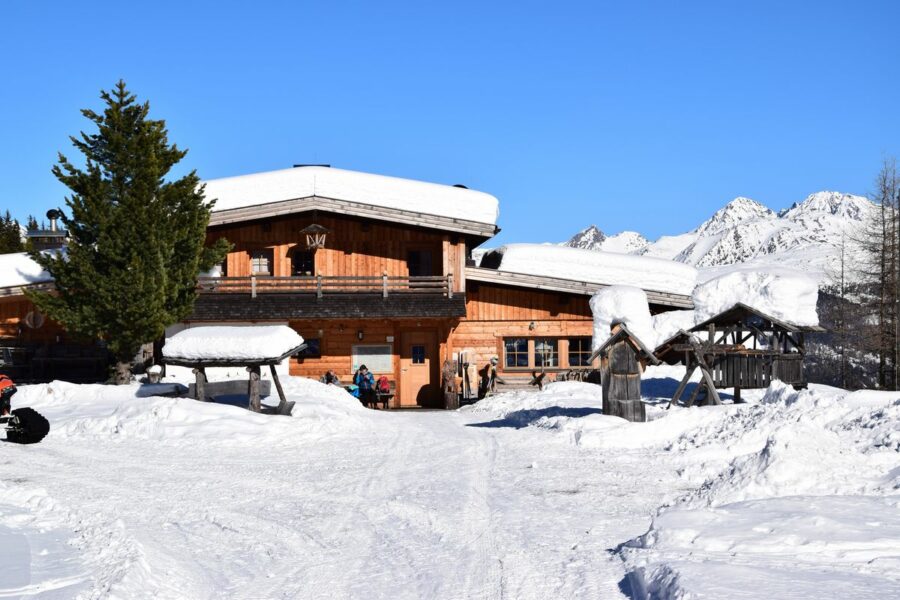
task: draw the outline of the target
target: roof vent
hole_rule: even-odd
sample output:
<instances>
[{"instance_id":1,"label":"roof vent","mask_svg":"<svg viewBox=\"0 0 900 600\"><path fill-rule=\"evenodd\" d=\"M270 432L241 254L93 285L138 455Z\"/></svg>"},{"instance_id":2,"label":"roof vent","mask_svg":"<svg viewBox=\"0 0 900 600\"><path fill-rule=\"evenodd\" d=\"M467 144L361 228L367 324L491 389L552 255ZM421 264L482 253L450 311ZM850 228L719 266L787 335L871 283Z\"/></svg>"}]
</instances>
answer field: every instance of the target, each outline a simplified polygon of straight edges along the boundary
<instances>
[{"instance_id":1,"label":"roof vent","mask_svg":"<svg viewBox=\"0 0 900 600\"><path fill-rule=\"evenodd\" d=\"M293 168L312 167L322 167L329 168L332 166L329 164L293 164Z\"/></svg>"},{"instance_id":2,"label":"roof vent","mask_svg":"<svg viewBox=\"0 0 900 600\"><path fill-rule=\"evenodd\" d=\"M453 187L464 189L469 189L466 185L460 184L454 184Z\"/></svg>"}]
</instances>

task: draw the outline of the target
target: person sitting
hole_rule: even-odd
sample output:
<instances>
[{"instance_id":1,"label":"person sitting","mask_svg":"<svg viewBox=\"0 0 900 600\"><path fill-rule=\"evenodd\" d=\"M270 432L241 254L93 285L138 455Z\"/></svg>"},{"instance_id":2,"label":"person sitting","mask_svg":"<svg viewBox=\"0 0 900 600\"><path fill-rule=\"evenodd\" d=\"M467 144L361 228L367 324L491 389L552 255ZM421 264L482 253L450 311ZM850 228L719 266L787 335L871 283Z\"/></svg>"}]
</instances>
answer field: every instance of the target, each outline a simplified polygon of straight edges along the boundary
<instances>
[{"instance_id":1,"label":"person sitting","mask_svg":"<svg viewBox=\"0 0 900 600\"><path fill-rule=\"evenodd\" d=\"M361 365L355 375L353 380L354 384L358 386L359 392L359 400L366 406L374 406L377 398L375 388L375 384L374 375L368 371L366 365Z\"/></svg>"},{"instance_id":2,"label":"person sitting","mask_svg":"<svg viewBox=\"0 0 900 600\"><path fill-rule=\"evenodd\" d=\"M333 370L329 369L321 379L322 383L336 385L341 385L340 379Z\"/></svg>"}]
</instances>

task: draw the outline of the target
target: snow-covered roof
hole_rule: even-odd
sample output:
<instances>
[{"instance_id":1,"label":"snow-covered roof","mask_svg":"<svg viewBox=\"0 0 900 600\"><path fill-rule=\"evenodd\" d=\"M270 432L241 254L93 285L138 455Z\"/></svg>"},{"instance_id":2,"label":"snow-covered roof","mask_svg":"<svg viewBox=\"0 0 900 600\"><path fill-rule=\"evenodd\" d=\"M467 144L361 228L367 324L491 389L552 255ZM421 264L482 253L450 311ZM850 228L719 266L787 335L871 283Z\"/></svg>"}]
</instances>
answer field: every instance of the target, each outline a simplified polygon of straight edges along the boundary
<instances>
[{"instance_id":1,"label":"snow-covered roof","mask_svg":"<svg viewBox=\"0 0 900 600\"><path fill-rule=\"evenodd\" d=\"M813 327L819 324L817 312L818 286L815 279L797 270L781 267L735 266L731 271L698 285L693 294L697 322L705 321L741 303L787 324L803 327Z\"/></svg>"},{"instance_id":2,"label":"snow-covered roof","mask_svg":"<svg viewBox=\"0 0 900 600\"><path fill-rule=\"evenodd\" d=\"M499 212L498 198L486 193L461 187L320 166L307 166L211 180L206 181L206 198L216 200L214 213L302 198L319 197L474 222L496 226Z\"/></svg>"},{"instance_id":3,"label":"snow-covered roof","mask_svg":"<svg viewBox=\"0 0 900 600\"><path fill-rule=\"evenodd\" d=\"M535 275L606 285L631 285L647 290L687 295L691 294L697 279L697 271L691 266L669 260L552 245L528 244L511 244L501 248L502 257L498 269L502 271Z\"/></svg>"},{"instance_id":4,"label":"snow-covered roof","mask_svg":"<svg viewBox=\"0 0 900 600\"><path fill-rule=\"evenodd\" d=\"M263 363L277 361L304 344L303 338L293 329L285 325L254 326L200 326L186 329L167 339L163 349L163 355L167 362L189 362L202 363L231 362L235 363L244 362Z\"/></svg>"},{"instance_id":5,"label":"snow-covered roof","mask_svg":"<svg viewBox=\"0 0 900 600\"><path fill-rule=\"evenodd\" d=\"M12 253L10 254L0 254L0 288L23 286L52 281L52 277L26 253Z\"/></svg>"}]
</instances>

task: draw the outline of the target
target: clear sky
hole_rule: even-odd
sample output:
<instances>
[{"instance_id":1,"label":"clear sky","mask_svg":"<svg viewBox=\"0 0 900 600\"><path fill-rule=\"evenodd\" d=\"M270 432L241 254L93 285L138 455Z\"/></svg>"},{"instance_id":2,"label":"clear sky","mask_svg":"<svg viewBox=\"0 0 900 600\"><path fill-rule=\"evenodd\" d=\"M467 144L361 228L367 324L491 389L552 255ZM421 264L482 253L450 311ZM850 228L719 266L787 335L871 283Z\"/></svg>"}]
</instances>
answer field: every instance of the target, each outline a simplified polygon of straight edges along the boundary
<instances>
[{"instance_id":1,"label":"clear sky","mask_svg":"<svg viewBox=\"0 0 900 600\"><path fill-rule=\"evenodd\" d=\"M184 164L211 178L313 163L472 187L495 194L501 200L500 242L562 240L592 222L608 232L635 229L650 237L689 230L734 196L750 196L778 210L822 188L867 194L884 155L900 155L900 2L893 1L475 2L121 2L6 0L0 6L0 132L0 209L10 208L19 219L62 205L66 190L49 174L58 150L73 155L67 137L88 126L77 110L100 107L98 92L123 77L138 96L151 102L153 116L167 120L171 140L190 150Z\"/></svg>"}]
</instances>

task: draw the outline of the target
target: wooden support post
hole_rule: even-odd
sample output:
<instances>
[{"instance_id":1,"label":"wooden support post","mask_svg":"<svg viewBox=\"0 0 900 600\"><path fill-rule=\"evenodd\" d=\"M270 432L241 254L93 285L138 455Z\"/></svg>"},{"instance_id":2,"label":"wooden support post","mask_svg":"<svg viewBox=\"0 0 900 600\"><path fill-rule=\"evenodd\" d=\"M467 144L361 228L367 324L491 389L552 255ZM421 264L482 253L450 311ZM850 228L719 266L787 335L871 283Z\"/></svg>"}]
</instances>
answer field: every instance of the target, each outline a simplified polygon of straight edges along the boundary
<instances>
[{"instance_id":1,"label":"wooden support post","mask_svg":"<svg viewBox=\"0 0 900 600\"><path fill-rule=\"evenodd\" d=\"M249 409L254 412L261 412L260 389L260 368L257 364L257 366L248 367L249 375L248 396L249 394Z\"/></svg>"},{"instance_id":2,"label":"wooden support post","mask_svg":"<svg viewBox=\"0 0 900 600\"><path fill-rule=\"evenodd\" d=\"M685 406L688 407L692 407L696 400L701 390L705 385L705 381L701 381L693 391L688 401Z\"/></svg>"},{"instance_id":3,"label":"wooden support post","mask_svg":"<svg viewBox=\"0 0 900 600\"><path fill-rule=\"evenodd\" d=\"M713 380L707 368L701 365L701 374L706 385L709 396L715 405L721 405L722 403L717 391Z\"/></svg>"},{"instance_id":4,"label":"wooden support post","mask_svg":"<svg viewBox=\"0 0 900 600\"><path fill-rule=\"evenodd\" d=\"M733 389L735 389L734 398L734 403L738 404L743 402L741 398L741 390L740 386L737 386Z\"/></svg>"},{"instance_id":5,"label":"wooden support post","mask_svg":"<svg viewBox=\"0 0 900 600\"><path fill-rule=\"evenodd\" d=\"M679 385L675 393L667 406L667 411L673 403L677 403L684 391L688 383L691 376L698 366L692 362L687 368L685 375Z\"/></svg>"},{"instance_id":6,"label":"wooden support post","mask_svg":"<svg viewBox=\"0 0 900 600\"><path fill-rule=\"evenodd\" d=\"M448 288L448 298L453 298L453 275L452 273L448 275L447 290Z\"/></svg>"},{"instance_id":7,"label":"wooden support post","mask_svg":"<svg viewBox=\"0 0 900 600\"><path fill-rule=\"evenodd\" d=\"M286 415L290 415L294 404L293 402L287 402L287 400L281 384L274 364L269 364L272 378L279 396L279 404L276 410L277 414Z\"/></svg>"},{"instance_id":8,"label":"wooden support post","mask_svg":"<svg viewBox=\"0 0 900 600\"><path fill-rule=\"evenodd\" d=\"M382 276L382 290L383 298L387 298L388 296L388 277L386 271Z\"/></svg>"},{"instance_id":9,"label":"wooden support post","mask_svg":"<svg viewBox=\"0 0 900 600\"><path fill-rule=\"evenodd\" d=\"M252 298L256 298L257 294L257 280L255 275L251 276L251 296Z\"/></svg>"},{"instance_id":10,"label":"wooden support post","mask_svg":"<svg viewBox=\"0 0 900 600\"><path fill-rule=\"evenodd\" d=\"M195 399L202 401L207 401L205 389L205 385L207 380L204 367L192 369L192 371L195 375Z\"/></svg>"}]
</instances>

